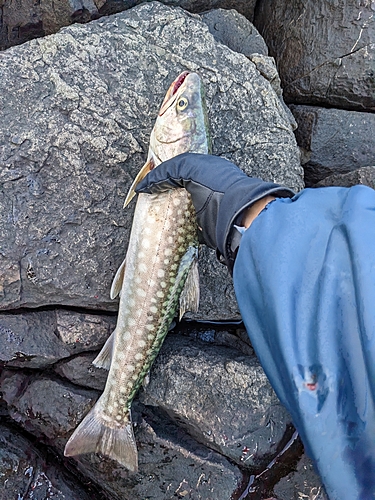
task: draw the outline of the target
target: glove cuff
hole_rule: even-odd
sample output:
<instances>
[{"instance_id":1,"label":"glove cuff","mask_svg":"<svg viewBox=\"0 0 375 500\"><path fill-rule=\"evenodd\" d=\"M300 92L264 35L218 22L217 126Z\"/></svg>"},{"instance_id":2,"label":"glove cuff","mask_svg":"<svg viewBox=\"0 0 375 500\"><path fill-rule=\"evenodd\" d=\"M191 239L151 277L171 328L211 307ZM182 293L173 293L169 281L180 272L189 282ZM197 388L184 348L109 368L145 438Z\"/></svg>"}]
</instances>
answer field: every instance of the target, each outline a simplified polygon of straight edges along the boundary
<instances>
[{"instance_id":1,"label":"glove cuff","mask_svg":"<svg viewBox=\"0 0 375 500\"><path fill-rule=\"evenodd\" d=\"M268 195L272 195L276 197L293 197L296 193L289 188L270 182L265 182L260 179L254 178L247 178L245 183L242 177L238 182L236 182L225 192L220 205L216 229L217 253L218 259L227 266L231 275L233 274L233 269L236 256L241 238L241 234L234 226L239 219L243 211L251 206L255 202Z\"/></svg>"}]
</instances>

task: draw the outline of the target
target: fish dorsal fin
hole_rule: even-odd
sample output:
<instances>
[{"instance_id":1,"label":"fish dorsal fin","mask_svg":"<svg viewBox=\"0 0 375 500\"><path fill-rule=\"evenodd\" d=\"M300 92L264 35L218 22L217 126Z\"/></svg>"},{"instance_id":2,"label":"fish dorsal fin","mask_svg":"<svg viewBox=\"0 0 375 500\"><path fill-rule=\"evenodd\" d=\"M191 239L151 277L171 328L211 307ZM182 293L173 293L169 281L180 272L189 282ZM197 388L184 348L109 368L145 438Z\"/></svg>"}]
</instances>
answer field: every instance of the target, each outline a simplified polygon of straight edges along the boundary
<instances>
[{"instance_id":1,"label":"fish dorsal fin","mask_svg":"<svg viewBox=\"0 0 375 500\"><path fill-rule=\"evenodd\" d=\"M198 263L197 259L194 259L191 266L180 297L179 302L179 319L181 320L186 311L197 312L199 305L199 297L200 293L199 282Z\"/></svg>"},{"instance_id":2,"label":"fish dorsal fin","mask_svg":"<svg viewBox=\"0 0 375 500\"><path fill-rule=\"evenodd\" d=\"M109 370L111 365L113 349L115 338L115 332L114 330L107 340L102 349L98 355L93 361L92 363L95 367L104 369Z\"/></svg>"},{"instance_id":3,"label":"fish dorsal fin","mask_svg":"<svg viewBox=\"0 0 375 500\"><path fill-rule=\"evenodd\" d=\"M152 157L150 157L143 166L134 180L130 188L124 203L124 208L128 205L135 195L135 188L140 181L155 167L155 163Z\"/></svg>"},{"instance_id":4,"label":"fish dorsal fin","mask_svg":"<svg viewBox=\"0 0 375 500\"><path fill-rule=\"evenodd\" d=\"M114 278L112 284L110 292L110 298L113 299L117 297L120 294L123 282L126 264L126 257L118 269Z\"/></svg>"}]
</instances>

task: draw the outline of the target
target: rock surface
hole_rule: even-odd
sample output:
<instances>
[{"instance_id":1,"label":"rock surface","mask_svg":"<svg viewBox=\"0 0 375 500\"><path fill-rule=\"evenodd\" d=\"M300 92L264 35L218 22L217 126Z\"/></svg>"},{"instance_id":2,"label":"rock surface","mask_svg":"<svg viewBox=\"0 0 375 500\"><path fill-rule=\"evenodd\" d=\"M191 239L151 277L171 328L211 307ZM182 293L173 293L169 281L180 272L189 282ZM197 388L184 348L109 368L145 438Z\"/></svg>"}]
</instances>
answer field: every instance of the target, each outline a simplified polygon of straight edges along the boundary
<instances>
[{"instance_id":1,"label":"rock surface","mask_svg":"<svg viewBox=\"0 0 375 500\"><path fill-rule=\"evenodd\" d=\"M0 500L20 499L29 500L44 500L52 498L56 500L96 500L96 495L90 495L74 476L56 465L50 467L46 463L46 458L35 448L31 442L12 429L0 423Z\"/></svg>"},{"instance_id":2,"label":"rock surface","mask_svg":"<svg viewBox=\"0 0 375 500\"><path fill-rule=\"evenodd\" d=\"M68 358L72 355L85 351L99 349L104 343L114 329L116 318L112 316L88 314L64 310L50 310L15 314L0 313L0 363L6 366L13 367L42 369L50 366L64 358Z\"/></svg>"},{"instance_id":3,"label":"rock surface","mask_svg":"<svg viewBox=\"0 0 375 500\"><path fill-rule=\"evenodd\" d=\"M302 160L304 165L306 186L312 186L328 176L347 173L362 167L366 167L374 164L375 160L375 114L307 106L291 105L290 108L298 124L296 132L297 143L302 148Z\"/></svg>"},{"instance_id":4,"label":"rock surface","mask_svg":"<svg viewBox=\"0 0 375 500\"><path fill-rule=\"evenodd\" d=\"M270 54L275 57L282 81L287 102L331 106L347 109L361 110L375 110L375 93L374 89L375 75L375 28L374 5L372 1L340 0L333 2L324 0L319 2L313 0L301 2L262 0L258 2L254 23L264 38L270 50Z\"/></svg>"},{"instance_id":5,"label":"rock surface","mask_svg":"<svg viewBox=\"0 0 375 500\"><path fill-rule=\"evenodd\" d=\"M141 394L140 401L147 405L160 408L199 441L226 456L238 464L250 468L266 466L271 457L276 454L278 446L291 423L290 416L277 399L256 357L243 356L231 347L210 346L198 341L168 336L150 374L150 383ZM201 391L195 390L198 384Z\"/></svg>"},{"instance_id":6,"label":"rock surface","mask_svg":"<svg viewBox=\"0 0 375 500\"><path fill-rule=\"evenodd\" d=\"M315 187L331 186L336 186L349 187L360 184L369 186L375 190L375 166L370 166L368 167L362 167L355 170L346 174L341 174L333 175L326 177L321 181L317 183Z\"/></svg>"},{"instance_id":7,"label":"rock surface","mask_svg":"<svg viewBox=\"0 0 375 500\"><path fill-rule=\"evenodd\" d=\"M240 165L247 173L289 185L298 190L302 185L299 157L289 117L276 93L250 60L217 42L199 17L152 1L123 13L83 25L76 25L63 29L60 33L29 42L3 52L0 61L1 80L0 105L0 160L2 189L0 193L0 231L1 265L0 308L35 307L49 304L77 306L105 310L116 310L117 303L109 300L109 290L113 275L124 258L133 210L123 211L122 206L128 187L145 159L150 132L159 106L170 83L183 70L199 71L205 85L215 154L222 155ZM212 255L203 265L209 268L202 284L202 308L197 317L228 318L237 313L229 275Z\"/></svg>"},{"instance_id":8,"label":"rock surface","mask_svg":"<svg viewBox=\"0 0 375 500\"><path fill-rule=\"evenodd\" d=\"M23 43L32 39L55 33L62 27L75 23L85 23L102 16L112 14L126 10L140 4L144 0L60 0L56 3L52 0L42 0L38 2L31 0L19 0L15 2L8 0L3 0L0 4L0 50ZM163 3L173 6L179 6L191 12L200 12L218 8L235 9L249 19L253 19L254 9L256 0L164 0Z\"/></svg>"}]
</instances>

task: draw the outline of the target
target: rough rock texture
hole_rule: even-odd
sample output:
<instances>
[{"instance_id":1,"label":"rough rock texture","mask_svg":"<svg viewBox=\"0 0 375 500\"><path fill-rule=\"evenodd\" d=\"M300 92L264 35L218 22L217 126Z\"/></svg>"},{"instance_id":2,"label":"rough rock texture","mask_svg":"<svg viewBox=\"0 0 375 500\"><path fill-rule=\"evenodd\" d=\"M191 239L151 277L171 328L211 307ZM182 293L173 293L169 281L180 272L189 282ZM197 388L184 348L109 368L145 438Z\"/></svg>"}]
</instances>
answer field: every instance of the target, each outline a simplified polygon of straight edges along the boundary
<instances>
[{"instance_id":1,"label":"rough rock texture","mask_svg":"<svg viewBox=\"0 0 375 500\"><path fill-rule=\"evenodd\" d=\"M198 440L244 467L253 467L266 466L270 458L276 454L277 448L291 422L289 414L281 405L271 387L256 357L243 356L231 347L205 346L202 342L168 336L151 372L150 383L141 394L140 401L147 405L159 407ZM196 390L198 384L201 391Z\"/></svg>"},{"instance_id":2,"label":"rough rock texture","mask_svg":"<svg viewBox=\"0 0 375 500\"><path fill-rule=\"evenodd\" d=\"M347 109L368 110L375 110L375 21L373 0L338 0L334 2L328 0L291 2L286 0L276 2L271 0L262 0L258 2L254 23L266 41L271 55L275 57L282 81L287 102L334 106Z\"/></svg>"},{"instance_id":3,"label":"rough rock texture","mask_svg":"<svg viewBox=\"0 0 375 500\"><path fill-rule=\"evenodd\" d=\"M32 368L44 368L80 352L97 349L102 346L114 328L116 318L111 316L87 314L63 310L42 311L13 314L0 313L0 363L9 367Z\"/></svg>"},{"instance_id":4,"label":"rough rock texture","mask_svg":"<svg viewBox=\"0 0 375 500\"><path fill-rule=\"evenodd\" d=\"M62 0L56 2L52 0L19 0L15 2L11 0L1 0L0 5L0 50L16 45L32 39L57 32L61 27L76 23L84 23L103 16L129 9L143 2L144 0ZM217 8L234 9L246 16L249 20L253 19L254 9L256 0L164 0L163 3L173 6L179 6L191 12L200 12Z\"/></svg>"},{"instance_id":5,"label":"rough rock texture","mask_svg":"<svg viewBox=\"0 0 375 500\"><path fill-rule=\"evenodd\" d=\"M370 166L368 167L362 167L346 174L340 174L328 176L318 183L313 187L336 186L349 187L360 184L369 186L375 190L375 166Z\"/></svg>"},{"instance_id":6,"label":"rough rock texture","mask_svg":"<svg viewBox=\"0 0 375 500\"><path fill-rule=\"evenodd\" d=\"M0 424L0 500L20 499L29 500L44 500L52 498L56 500L94 500L99 497L90 495L77 481L74 477L55 464L51 466L46 465L46 458L35 448L31 442L7 426Z\"/></svg>"},{"instance_id":7,"label":"rough rock texture","mask_svg":"<svg viewBox=\"0 0 375 500\"><path fill-rule=\"evenodd\" d=\"M298 124L296 135L297 141L302 150L302 160L304 165L306 186L312 186L326 177L335 174L344 174L362 167L366 167L375 164L375 114L307 106L290 105L290 108Z\"/></svg>"},{"instance_id":8,"label":"rough rock texture","mask_svg":"<svg viewBox=\"0 0 375 500\"><path fill-rule=\"evenodd\" d=\"M329 500L323 488L320 483L320 480L314 469L312 464L308 457L304 454L298 463L295 471L282 478L274 488L274 494L278 499L285 500Z\"/></svg>"},{"instance_id":9,"label":"rough rock texture","mask_svg":"<svg viewBox=\"0 0 375 500\"><path fill-rule=\"evenodd\" d=\"M104 489L111 499L158 498L176 498L176 493L188 491L191 499L228 498L240 483L242 476L238 468L231 464L223 457L199 444L174 425L158 418L157 412L151 413L134 404L133 409L133 420L137 423L136 436L138 446L140 471L136 476L111 460L97 455L86 455L75 460L71 459L70 463ZM4 399L8 404L11 417L41 440L61 453L67 439L73 430L98 397L98 392L81 389L69 383L39 375L25 375L6 370L1 377L0 386Z\"/></svg>"},{"instance_id":10,"label":"rough rock texture","mask_svg":"<svg viewBox=\"0 0 375 500\"><path fill-rule=\"evenodd\" d=\"M223 155L237 163L250 174L287 184L296 189L302 186L299 157L288 114L269 83L248 58L231 50L215 40L200 17L153 2L85 25L75 25L64 29L59 34L32 41L3 52L0 57L0 120L3 125L0 137L0 249L0 307L4 309L59 304L110 310L117 309L117 303L109 300L109 288L115 272L125 254L133 210L122 210L123 201L131 180L144 162L150 133L159 106L170 83L180 71L187 69L200 72L205 84L215 154ZM212 278L202 279L202 312L214 318L233 317L235 302L227 272L212 257L207 267L217 266ZM228 289L229 302L220 294Z\"/></svg>"}]
</instances>

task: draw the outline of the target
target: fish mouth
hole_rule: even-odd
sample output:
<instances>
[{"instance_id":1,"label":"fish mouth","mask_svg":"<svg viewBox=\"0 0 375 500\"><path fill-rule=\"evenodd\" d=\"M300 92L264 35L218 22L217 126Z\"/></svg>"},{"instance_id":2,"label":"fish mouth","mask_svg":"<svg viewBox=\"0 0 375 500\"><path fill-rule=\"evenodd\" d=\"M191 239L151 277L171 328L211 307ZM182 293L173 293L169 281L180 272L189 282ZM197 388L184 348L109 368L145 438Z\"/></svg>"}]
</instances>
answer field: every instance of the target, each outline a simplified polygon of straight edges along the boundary
<instances>
[{"instance_id":1,"label":"fish mouth","mask_svg":"<svg viewBox=\"0 0 375 500\"><path fill-rule=\"evenodd\" d=\"M187 77L190 73L189 71L184 71L173 81L168 90L165 96L164 100L162 104L159 112L159 116L162 116L175 100L176 100L178 91L185 81Z\"/></svg>"}]
</instances>

